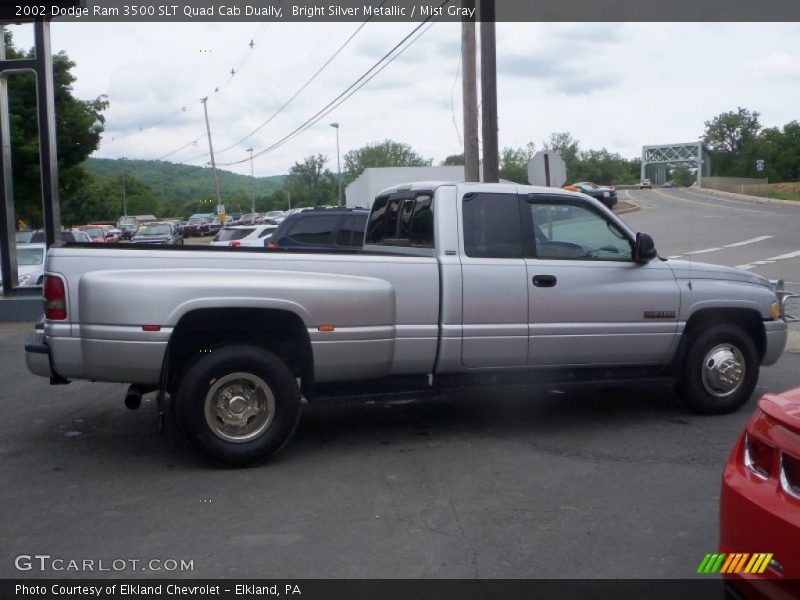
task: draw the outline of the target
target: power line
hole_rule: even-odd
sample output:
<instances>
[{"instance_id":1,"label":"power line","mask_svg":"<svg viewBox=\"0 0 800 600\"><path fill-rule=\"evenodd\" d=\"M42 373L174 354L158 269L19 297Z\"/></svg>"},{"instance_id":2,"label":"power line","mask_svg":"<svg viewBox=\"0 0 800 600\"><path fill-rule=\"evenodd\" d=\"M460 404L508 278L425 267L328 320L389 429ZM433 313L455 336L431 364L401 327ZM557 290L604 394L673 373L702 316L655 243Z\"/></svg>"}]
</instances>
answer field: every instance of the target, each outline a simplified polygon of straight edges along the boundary
<instances>
[{"instance_id":1,"label":"power line","mask_svg":"<svg viewBox=\"0 0 800 600\"><path fill-rule=\"evenodd\" d=\"M357 28L333 54L328 59L283 105L264 122L246 136L234 143L218 151L220 155L240 144L256 133L265 126L272 120L296 98L336 57L345 48L367 23L368 19ZM322 43L336 28L333 28L317 45L306 58L306 60L319 48ZM185 160L184 162L190 162L201 159L205 159L208 155L203 153ZM185 148L193 142L182 145L181 149ZM383 0L382 5L387 0Z\"/></svg>"},{"instance_id":2,"label":"power line","mask_svg":"<svg viewBox=\"0 0 800 600\"><path fill-rule=\"evenodd\" d=\"M260 130L270 122L279 114L311 84L319 75L341 52L363 28L372 17L363 22L310 78L281 106L271 115L255 129L239 140L219 151L221 153L231 149L245 141ZM384 4L386 0L382 1L380 7Z\"/></svg>"},{"instance_id":3,"label":"power line","mask_svg":"<svg viewBox=\"0 0 800 600\"><path fill-rule=\"evenodd\" d=\"M214 93L217 94L225 88L233 78L235 74L239 73L242 69L252 57L255 46L255 41L265 34L272 22L261 24L249 41L249 48L242 53L235 67L231 68L231 74L220 84L214 88ZM200 101L191 101L165 114L161 120L153 124L145 126L139 126L138 130L122 136L112 136L110 140L113 142L125 139L142 132L146 129L152 129L160 126L176 118L187 111L188 106L195 105ZM180 148L192 144L190 142ZM278 0L279 4L283 0Z\"/></svg>"},{"instance_id":4,"label":"power line","mask_svg":"<svg viewBox=\"0 0 800 600\"><path fill-rule=\"evenodd\" d=\"M254 158L260 156L277 148L309 128L339 106L378 74L398 57L431 27L438 19L433 22L411 42L392 57L394 53L432 19L431 15L417 26L357 79L335 98L311 117L288 134L270 146L255 154ZM247 161L249 158L226 163L219 163L220 166L228 166L240 164ZM445 0L440 4L441 8L449 4L451 0ZM378 68L385 61L387 62Z\"/></svg>"},{"instance_id":5,"label":"power line","mask_svg":"<svg viewBox=\"0 0 800 600\"><path fill-rule=\"evenodd\" d=\"M198 142L206 137L207 134L203 134L197 138L161 156L155 159L160 161L165 159L170 156L179 152L185 148L191 145L197 145Z\"/></svg>"}]
</instances>

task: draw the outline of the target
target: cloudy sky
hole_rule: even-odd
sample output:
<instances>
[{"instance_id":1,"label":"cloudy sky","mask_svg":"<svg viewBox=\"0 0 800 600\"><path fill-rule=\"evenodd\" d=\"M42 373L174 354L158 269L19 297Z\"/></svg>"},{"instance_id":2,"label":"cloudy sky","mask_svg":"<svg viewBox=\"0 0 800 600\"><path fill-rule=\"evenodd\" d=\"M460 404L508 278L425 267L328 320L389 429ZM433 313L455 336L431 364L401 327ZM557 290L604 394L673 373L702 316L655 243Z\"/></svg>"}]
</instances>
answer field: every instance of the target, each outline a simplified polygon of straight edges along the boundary
<instances>
[{"instance_id":1,"label":"cloudy sky","mask_svg":"<svg viewBox=\"0 0 800 600\"><path fill-rule=\"evenodd\" d=\"M358 23L162 23L53 23L51 32L54 51L64 50L76 63L74 93L85 100L106 93L110 103L103 142L94 156L169 160L200 165L208 161L201 97L207 96L213 140L219 163L246 162L224 168L249 174L248 147L254 148L256 154L283 138L338 96L415 27L416 23L367 24L357 32ZM760 112L764 126L779 126L800 117L797 92L800 87L800 24L554 24L498 23L497 28L499 132L500 146L520 147L533 140L538 147L553 131L570 131L585 148L606 148L630 158L641 154L641 145L695 140L702 133L704 121L740 105ZM332 171L336 170L336 138L330 122L340 122L341 152L388 138L406 143L437 164L447 155L461 152L460 25L437 22L351 98L299 136L254 159L256 176L286 173L294 162L311 153L327 154ZM265 124L343 44L344 48L317 77L278 114ZM17 45L31 45L29 28L14 26Z\"/></svg>"}]
</instances>

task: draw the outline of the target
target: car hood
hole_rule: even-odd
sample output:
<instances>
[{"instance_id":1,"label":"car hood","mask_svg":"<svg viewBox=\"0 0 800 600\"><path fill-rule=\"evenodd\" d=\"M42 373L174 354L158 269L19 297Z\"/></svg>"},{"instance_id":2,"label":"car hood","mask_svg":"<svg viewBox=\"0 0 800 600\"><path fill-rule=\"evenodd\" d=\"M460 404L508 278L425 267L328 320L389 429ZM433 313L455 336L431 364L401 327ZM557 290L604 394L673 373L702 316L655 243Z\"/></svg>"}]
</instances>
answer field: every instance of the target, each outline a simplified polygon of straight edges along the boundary
<instances>
[{"instance_id":1,"label":"car hood","mask_svg":"<svg viewBox=\"0 0 800 600\"><path fill-rule=\"evenodd\" d=\"M159 242L168 241L171 239L169 236L159 235L137 235L132 239L133 243L140 242L142 243L147 242Z\"/></svg>"},{"instance_id":2,"label":"car hood","mask_svg":"<svg viewBox=\"0 0 800 600\"><path fill-rule=\"evenodd\" d=\"M677 279L712 279L745 282L770 288L771 286L769 280L757 274L741 269L705 263L682 260L674 260L670 259L666 261Z\"/></svg>"},{"instance_id":3,"label":"car hood","mask_svg":"<svg viewBox=\"0 0 800 600\"><path fill-rule=\"evenodd\" d=\"M21 276L29 274L34 275L43 273L43 264L39 264L37 265L30 265L18 266L18 276L22 277Z\"/></svg>"}]
</instances>

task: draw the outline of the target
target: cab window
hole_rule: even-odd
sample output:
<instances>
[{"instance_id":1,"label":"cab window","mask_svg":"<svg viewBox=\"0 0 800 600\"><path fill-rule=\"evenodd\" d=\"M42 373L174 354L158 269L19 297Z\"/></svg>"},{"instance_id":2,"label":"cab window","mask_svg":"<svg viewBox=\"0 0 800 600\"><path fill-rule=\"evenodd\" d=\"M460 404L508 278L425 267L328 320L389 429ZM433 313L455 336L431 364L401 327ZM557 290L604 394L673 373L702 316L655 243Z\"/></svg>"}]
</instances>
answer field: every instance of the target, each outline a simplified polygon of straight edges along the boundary
<instances>
[{"instance_id":1,"label":"cab window","mask_svg":"<svg viewBox=\"0 0 800 600\"><path fill-rule=\"evenodd\" d=\"M631 261L633 257L633 248L626 234L614 223L608 220L601 214L584 206L559 199L528 201L533 225L531 246L533 256L542 259L584 260L607 261Z\"/></svg>"},{"instance_id":2,"label":"cab window","mask_svg":"<svg viewBox=\"0 0 800 600\"><path fill-rule=\"evenodd\" d=\"M377 198L373 206L367 227L366 244L389 246L408 246L434 248L434 234L432 200L430 193L402 193Z\"/></svg>"},{"instance_id":3,"label":"cab window","mask_svg":"<svg viewBox=\"0 0 800 600\"><path fill-rule=\"evenodd\" d=\"M518 196L514 194L482 193L469 193L464 196L462 205L464 241L464 248L466 256L477 258L523 258L522 229Z\"/></svg>"}]
</instances>

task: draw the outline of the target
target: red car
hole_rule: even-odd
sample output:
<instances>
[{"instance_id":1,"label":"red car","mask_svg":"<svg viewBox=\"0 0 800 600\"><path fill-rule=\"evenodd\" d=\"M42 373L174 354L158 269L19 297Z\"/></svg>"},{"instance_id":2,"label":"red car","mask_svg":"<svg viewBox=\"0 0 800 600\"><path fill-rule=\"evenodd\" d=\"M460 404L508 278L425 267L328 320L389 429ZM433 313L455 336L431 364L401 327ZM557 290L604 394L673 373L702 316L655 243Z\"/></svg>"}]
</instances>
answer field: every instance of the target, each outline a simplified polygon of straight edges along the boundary
<instances>
[{"instance_id":1,"label":"red car","mask_svg":"<svg viewBox=\"0 0 800 600\"><path fill-rule=\"evenodd\" d=\"M183 227L183 237L201 236L199 237L210 235L211 229L211 225L209 220L205 218L191 217Z\"/></svg>"},{"instance_id":2,"label":"red car","mask_svg":"<svg viewBox=\"0 0 800 600\"><path fill-rule=\"evenodd\" d=\"M108 225L84 225L77 228L78 229L85 232L91 239L93 243L119 243L119 236L110 232L112 227Z\"/></svg>"},{"instance_id":3,"label":"red car","mask_svg":"<svg viewBox=\"0 0 800 600\"><path fill-rule=\"evenodd\" d=\"M724 553L719 569L729 586L744 598L797 598L800 590L800 533L800 387L780 394L766 394L759 400L757 409L737 441L723 472L720 506L720 553ZM735 554L747 555L738 560L734 559Z\"/></svg>"}]
</instances>

